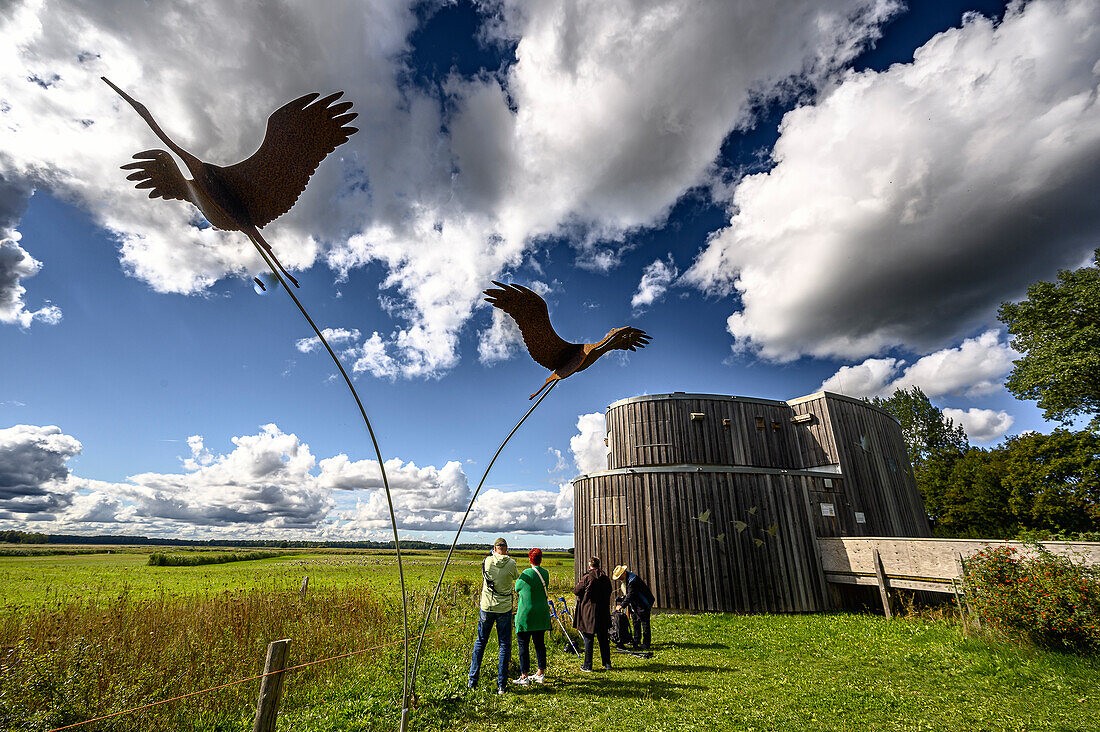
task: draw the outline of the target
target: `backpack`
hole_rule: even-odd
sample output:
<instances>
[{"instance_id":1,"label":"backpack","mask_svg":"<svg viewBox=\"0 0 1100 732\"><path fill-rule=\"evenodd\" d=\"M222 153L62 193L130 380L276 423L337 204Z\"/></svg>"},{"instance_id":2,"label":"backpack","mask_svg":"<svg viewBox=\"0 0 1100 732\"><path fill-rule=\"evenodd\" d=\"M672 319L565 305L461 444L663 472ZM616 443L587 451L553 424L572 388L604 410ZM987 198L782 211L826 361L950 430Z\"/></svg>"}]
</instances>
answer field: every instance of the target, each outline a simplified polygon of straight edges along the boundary
<instances>
[{"instance_id":1,"label":"backpack","mask_svg":"<svg viewBox=\"0 0 1100 732\"><path fill-rule=\"evenodd\" d=\"M625 613L620 609L616 608L611 615L611 622L609 630L609 640L616 645L625 645L632 642L632 638L628 621Z\"/></svg>"}]
</instances>

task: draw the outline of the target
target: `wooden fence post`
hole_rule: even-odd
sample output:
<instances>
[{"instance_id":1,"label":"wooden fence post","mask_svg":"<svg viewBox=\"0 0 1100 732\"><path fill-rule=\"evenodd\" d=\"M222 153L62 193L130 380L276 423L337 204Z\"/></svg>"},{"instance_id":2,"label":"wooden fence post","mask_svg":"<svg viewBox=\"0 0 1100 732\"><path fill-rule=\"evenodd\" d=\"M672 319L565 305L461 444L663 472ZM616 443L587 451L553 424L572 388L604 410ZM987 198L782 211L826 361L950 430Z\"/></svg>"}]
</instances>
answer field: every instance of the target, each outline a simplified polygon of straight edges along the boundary
<instances>
[{"instance_id":1,"label":"wooden fence post","mask_svg":"<svg viewBox=\"0 0 1100 732\"><path fill-rule=\"evenodd\" d=\"M308 589L309 577L304 575L300 588L299 592L301 597L304 598L306 593Z\"/></svg>"},{"instance_id":2,"label":"wooden fence post","mask_svg":"<svg viewBox=\"0 0 1100 732\"><path fill-rule=\"evenodd\" d=\"M892 620L892 614L889 599L888 590L884 568L877 546L873 549L876 578L886 618Z\"/></svg>"},{"instance_id":3,"label":"wooden fence post","mask_svg":"<svg viewBox=\"0 0 1100 732\"><path fill-rule=\"evenodd\" d=\"M284 639L270 643L267 650L264 668L264 674L271 674L262 677L253 728L253 732L275 732L276 726L276 719L284 681L285 674L281 673L286 667L287 656L290 639Z\"/></svg>"},{"instance_id":4,"label":"wooden fence post","mask_svg":"<svg viewBox=\"0 0 1100 732\"><path fill-rule=\"evenodd\" d=\"M970 603L970 597L972 593L968 580L968 572L965 560L960 552L956 552L956 558L957 564L960 570L960 577L964 592L964 598L969 615L974 619L979 630L982 626L980 617L974 613Z\"/></svg>"}]
</instances>

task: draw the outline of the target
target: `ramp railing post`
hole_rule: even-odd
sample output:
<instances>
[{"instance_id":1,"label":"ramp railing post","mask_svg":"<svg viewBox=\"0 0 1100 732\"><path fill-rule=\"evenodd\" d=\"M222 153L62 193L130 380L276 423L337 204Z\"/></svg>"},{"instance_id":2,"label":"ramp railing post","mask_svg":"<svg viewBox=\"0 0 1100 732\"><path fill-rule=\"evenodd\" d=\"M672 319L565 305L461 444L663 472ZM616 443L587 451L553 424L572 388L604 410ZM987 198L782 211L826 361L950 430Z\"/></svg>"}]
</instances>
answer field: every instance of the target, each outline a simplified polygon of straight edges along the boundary
<instances>
[{"instance_id":1,"label":"ramp railing post","mask_svg":"<svg viewBox=\"0 0 1100 732\"><path fill-rule=\"evenodd\" d=\"M877 545L873 549L876 579L886 618L892 620L892 612L890 606L887 582L882 561Z\"/></svg>"}]
</instances>

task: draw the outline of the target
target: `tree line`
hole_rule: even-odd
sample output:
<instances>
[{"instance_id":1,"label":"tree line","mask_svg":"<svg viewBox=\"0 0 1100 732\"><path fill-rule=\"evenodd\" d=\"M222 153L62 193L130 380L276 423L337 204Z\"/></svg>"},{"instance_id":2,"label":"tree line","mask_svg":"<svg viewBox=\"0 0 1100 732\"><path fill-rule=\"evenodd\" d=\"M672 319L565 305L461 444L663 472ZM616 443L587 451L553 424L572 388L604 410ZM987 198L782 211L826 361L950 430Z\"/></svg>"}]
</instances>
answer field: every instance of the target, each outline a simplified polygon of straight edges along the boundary
<instances>
[{"instance_id":1,"label":"tree line","mask_svg":"<svg viewBox=\"0 0 1100 732\"><path fill-rule=\"evenodd\" d=\"M963 429L941 414L919 387L896 391L888 398L871 400L900 420L914 474L936 536L959 538L1077 538L1100 541L1100 436L1089 430L1054 429L1050 434L1030 432L1011 437L991 449L971 446Z\"/></svg>"}]
</instances>

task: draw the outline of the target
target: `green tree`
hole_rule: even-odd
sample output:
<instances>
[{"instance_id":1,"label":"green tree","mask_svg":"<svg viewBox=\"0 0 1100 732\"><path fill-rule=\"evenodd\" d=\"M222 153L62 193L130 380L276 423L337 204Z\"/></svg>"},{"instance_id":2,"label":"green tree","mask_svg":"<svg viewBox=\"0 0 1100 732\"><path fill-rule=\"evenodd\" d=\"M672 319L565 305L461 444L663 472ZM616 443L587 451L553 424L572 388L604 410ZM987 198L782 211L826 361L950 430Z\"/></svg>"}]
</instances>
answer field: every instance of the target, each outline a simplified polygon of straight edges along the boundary
<instances>
[{"instance_id":1,"label":"green tree","mask_svg":"<svg viewBox=\"0 0 1100 732\"><path fill-rule=\"evenodd\" d=\"M932 404L920 387L915 386L910 389L896 389L890 397L884 399L876 397L871 400L872 404L888 412L900 422L910 462L915 472L919 472L937 453L961 454L969 448L968 440L962 425L956 426L950 418L945 418L941 409Z\"/></svg>"},{"instance_id":2,"label":"green tree","mask_svg":"<svg viewBox=\"0 0 1100 732\"><path fill-rule=\"evenodd\" d=\"M1093 415L1088 429L1100 432L1100 248L1094 252L1093 266L1059 272L1055 283L1040 281L1028 288L1026 299L1018 303L1002 303L998 316L1014 338L1010 344L1022 354L1005 383L1006 388L1018 398L1036 400L1046 419L1068 424L1078 415Z\"/></svg>"},{"instance_id":3,"label":"green tree","mask_svg":"<svg viewBox=\"0 0 1100 732\"><path fill-rule=\"evenodd\" d=\"M951 460L941 460L931 463L925 477L929 492L937 497L933 509L929 511L935 523L934 533L939 536L959 538L1007 538L1017 535L1019 524L1010 507L1009 490L1002 479L1005 457L1000 449L989 450L973 447Z\"/></svg>"},{"instance_id":4,"label":"green tree","mask_svg":"<svg viewBox=\"0 0 1100 732\"><path fill-rule=\"evenodd\" d=\"M913 468L916 484L924 500L926 510L933 523L938 525L948 508L945 493L952 484L950 476L954 463L969 450L968 439L961 425L957 426L934 405L918 386L907 389L898 389L888 398L872 398L871 403L885 410L900 422L909 460Z\"/></svg>"},{"instance_id":5,"label":"green tree","mask_svg":"<svg viewBox=\"0 0 1100 732\"><path fill-rule=\"evenodd\" d=\"M1003 453L1003 478L1011 511L1025 529L1061 531L1067 533L1100 531L1100 436L1087 431L1075 432L1059 429L1049 434L1029 433L1008 439L999 450Z\"/></svg>"}]
</instances>

